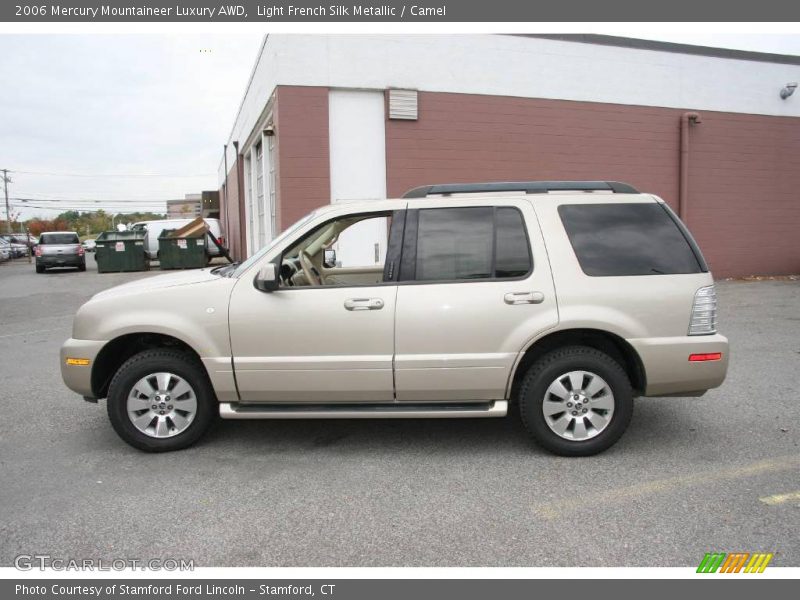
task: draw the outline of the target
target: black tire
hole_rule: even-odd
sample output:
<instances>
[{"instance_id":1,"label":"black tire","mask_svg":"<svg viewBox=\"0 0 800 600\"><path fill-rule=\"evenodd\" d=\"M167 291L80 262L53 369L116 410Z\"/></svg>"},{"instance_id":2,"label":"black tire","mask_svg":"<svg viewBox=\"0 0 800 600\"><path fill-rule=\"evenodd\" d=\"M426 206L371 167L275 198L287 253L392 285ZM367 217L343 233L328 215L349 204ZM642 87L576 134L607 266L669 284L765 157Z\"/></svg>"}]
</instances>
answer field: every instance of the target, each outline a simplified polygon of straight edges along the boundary
<instances>
[{"instance_id":1,"label":"black tire","mask_svg":"<svg viewBox=\"0 0 800 600\"><path fill-rule=\"evenodd\" d=\"M86 266L85 262L84 262L79 265L78 270L82 272L85 271L86 271Z\"/></svg>"},{"instance_id":2,"label":"black tire","mask_svg":"<svg viewBox=\"0 0 800 600\"><path fill-rule=\"evenodd\" d=\"M45 272L45 267L40 265L36 265L35 270L36 268L36 273L38 273L40 274Z\"/></svg>"},{"instance_id":3,"label":"black tire","mask_svg":"<svg viewBox=\"0 0 800 600\"><path fill-rule=\"evenodd\" d=\"M521 384L518 398L521 417L528 432L539 445L553 453L564 456L589 456L605 451L617 442L629 425L633 410L633 394L629 378L619 363L603 352L585 346L570 346L548 353L530 367ZM608 424L593 437L580 441L563 438L550 428L543 413L543 405L549 386L562 375L575 370L587 371L600 376L608 385L614 397L614 409Z\"/></svg>"},{"instance_id":4,"label":"black tire","mask_svg":"<svg viewBox=\"0 0 800 600\"><path fill-rule=\"evenodd\" d=\"M127 360L118 370L110 383L107 401L107 412L112 425L119 436L126 442L137 449L149 452L164 452L184 449L195 443L215 421L218 415L218 402L204 367L197 359L177 350L167 349L153 349L144 351ZM161 438L151 437L137 429L127 415L127 399L134 385L142 378L157 372L170 372L184 379L193 388L197 402L197 411L194 418L185 430L171 437Z\"/></svg>"}]
</instances>

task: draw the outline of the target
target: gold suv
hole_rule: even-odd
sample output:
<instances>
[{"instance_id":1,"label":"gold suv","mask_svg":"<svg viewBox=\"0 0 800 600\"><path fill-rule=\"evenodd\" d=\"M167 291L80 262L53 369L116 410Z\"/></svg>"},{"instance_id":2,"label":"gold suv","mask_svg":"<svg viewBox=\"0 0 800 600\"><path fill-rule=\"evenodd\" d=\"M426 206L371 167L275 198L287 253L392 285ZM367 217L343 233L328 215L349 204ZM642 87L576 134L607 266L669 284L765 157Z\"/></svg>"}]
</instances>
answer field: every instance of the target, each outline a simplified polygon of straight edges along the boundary
<instances>
[{"instance_id":1,"label":"gold suv","mask_svg":"<svg viewBox=\"0 0 800 600\"><path fill-rule=\"evenodd\" d=\"M199 439L217 416L228 419L369 418L456 418L503 417L515 406L532 437L544 448L561 455L588 456L613 446L629 424L636 396L698 396L724 382L729 342L716 332L716 300L712 276L690 233L663 200L618 182L513 182L505 183L431 185L409 191L403 199L337 203L315 210L240 264L152 277L100 292L78 310L71 337L61 348L61 369L66 386L90 400L105 398L111 423L125 442L145 451L182 449Z\"/></svg>"}]
</instances>

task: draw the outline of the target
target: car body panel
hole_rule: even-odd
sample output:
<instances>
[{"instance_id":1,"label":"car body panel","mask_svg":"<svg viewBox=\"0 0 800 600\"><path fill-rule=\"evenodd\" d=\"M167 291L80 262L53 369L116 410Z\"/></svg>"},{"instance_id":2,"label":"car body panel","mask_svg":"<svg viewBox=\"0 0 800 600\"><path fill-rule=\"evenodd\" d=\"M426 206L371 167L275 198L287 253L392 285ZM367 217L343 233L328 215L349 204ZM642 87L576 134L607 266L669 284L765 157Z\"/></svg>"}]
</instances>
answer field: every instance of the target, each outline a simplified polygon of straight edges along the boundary
<instances>
[{"instance_id":1,"label":"car body panel","mask_svg":"<svg viewBox=\"0 0 800 600\"><path fill-rule=\"evenodd\" d=\"M524 278L450 282L411 282L399 285L396 314L395 375L397 400L409 402L454 401L485 401L505 398L507 380L520 351L530 339L556 326L558 322L558 309L545 248L534 212L528 199L481 199L438 198L412 201L409 205L419 209L470 206L507 206L519 209L523 216L532 248L533 270ZM505 299L506 294L539 293L543 300L538 303L508 304Z\"/></svg>"},{"instance_id":2,"label":"car body panel","mask_svg":"<svg viewBox=\"0 0 800 600\"><path fill-rule=\"evenodd\" d=\"M727 356L727 340L722 336L687 335L695 293L702 287L713 285L713 278L710 272L688 274L597 277L586 275L581 268L558 213L561 204L663 202L660 198L645 194L585 194L580 196L544 196L532 200L547 244L559 306L560 321L557 330L590 329L609 332L627 341L635 348L645 369L647 381L646 395L696 391L718 386L724 379L727 368L727 359L687 369L688 354L704 352L703 348L713 346ZM652 349L643 340L660 340L654 345L660 350L641 355L642 348ZM670 369L675 369L676 379L673 385L666 385Z\"/></svg>"},{"instance_id":3,"label":"car body panel","mask_svg":"<svg viewBox=\"0 0 800 600\"><path fill-rule=\"evenodd\" d=\"M228 332L228 302L236 280L212 274L210 268L176 273L170 273L147 278L115 287L97 294L79 309L73 322L72 345L74 340L107 342L124 335L146 333L170 336L186 344L196 352L205 366L220 401L231 401L237 398L233 373ZM70 381L84 390L88 384L83 381L77 382L80 376L71 370ZM88 373L81 371L88 378Z\"/></svg>"},{"instance_id":4,"label":"car body panel","mask_svg":"<svg viewBox=\"0 0 800 600\"><path fill-rule=\"evenodd\" d=\"M396 286L288 288L269 293L260 292L246 276L234 288L230 306L230 336L241 402L392 402L394 397L392 367ZM347 310L344 303L348 300L361 297L380 299L384 305L378 310Z\"/></svg>"}]
</instances>

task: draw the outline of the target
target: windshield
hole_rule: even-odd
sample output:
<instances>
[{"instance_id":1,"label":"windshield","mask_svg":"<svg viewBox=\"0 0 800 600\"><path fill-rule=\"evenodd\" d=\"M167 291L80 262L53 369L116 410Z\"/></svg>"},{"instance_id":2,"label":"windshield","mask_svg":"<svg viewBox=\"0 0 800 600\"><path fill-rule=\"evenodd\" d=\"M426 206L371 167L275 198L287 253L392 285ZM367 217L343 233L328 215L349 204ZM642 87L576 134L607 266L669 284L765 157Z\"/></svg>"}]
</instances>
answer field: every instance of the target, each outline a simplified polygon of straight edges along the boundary
<instances>
[{"instance_id":1,"label":"windshield","mask_svg":"<svg viewBox=\"0 0 800 600\"><path fill-rule=\"evenodd\" d=\"M39 244L80 244L78 236L74 233L60 233L58 234L55 233L51 234L42 234Z\"/></svg>"},{"instance_id":2,"label":"windshield","mask_svg":"<svg viewBox=\"0 0 800 600\"><path fill-rule=\"evenodd\" d=\"M232 274L233 277L238 277L248 269L256 262L273 248L277 244L296 231L316 215L318 211L313 211L303 217L282 233L268 244L260 249L256 253L240 264Z\"/></svg>"}]
</instances>

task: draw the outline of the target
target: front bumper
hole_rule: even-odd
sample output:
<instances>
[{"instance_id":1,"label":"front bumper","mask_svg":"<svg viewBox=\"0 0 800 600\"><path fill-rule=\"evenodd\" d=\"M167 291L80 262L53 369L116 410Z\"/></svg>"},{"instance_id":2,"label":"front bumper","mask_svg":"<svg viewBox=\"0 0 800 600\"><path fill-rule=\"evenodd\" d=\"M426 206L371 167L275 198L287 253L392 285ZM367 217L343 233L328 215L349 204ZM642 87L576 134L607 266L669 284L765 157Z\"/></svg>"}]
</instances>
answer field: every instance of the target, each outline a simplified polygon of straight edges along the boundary
<instances>
[{"instance_id":1,"label":"front bumper","mask_svg":"<svg viewBox=\"0 0 800 600\"><path fill-rule=\"evenodd\" d=\"M71 390L84 397L93 398L94 394L92 387L92 371L97 356L107 341L81 340L70 338L62 346L60 352L60 363L62 378L66 386ZM66 359L79 359L88 360L88 364L68 364Z\"/></svg>"},{"instance_id":2,"label":"front bumper","mask_svg":"<svg viewBox=\"0 0 800 600\"><path fill-rule=\"evenodd\" d=\"M724 381L727 372L729 353L728 340L723 335L715 335L630 339L628 341L638 353L644 367L647 385L644 396L679 395L697 395L709 389L717 387ZM710 354L721 353L721 360L697 362L689 362L690 354Z\"/></svg>"}]
</instances>

